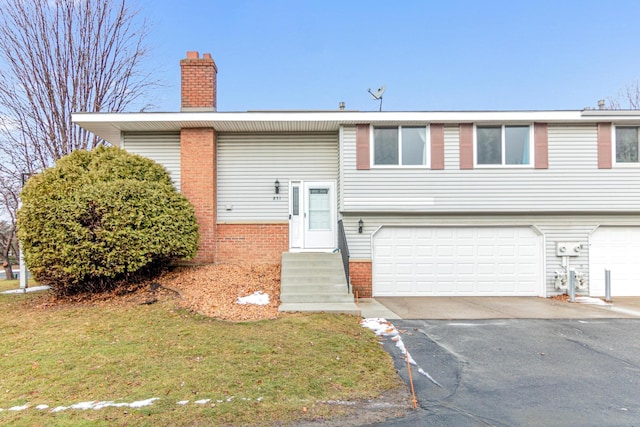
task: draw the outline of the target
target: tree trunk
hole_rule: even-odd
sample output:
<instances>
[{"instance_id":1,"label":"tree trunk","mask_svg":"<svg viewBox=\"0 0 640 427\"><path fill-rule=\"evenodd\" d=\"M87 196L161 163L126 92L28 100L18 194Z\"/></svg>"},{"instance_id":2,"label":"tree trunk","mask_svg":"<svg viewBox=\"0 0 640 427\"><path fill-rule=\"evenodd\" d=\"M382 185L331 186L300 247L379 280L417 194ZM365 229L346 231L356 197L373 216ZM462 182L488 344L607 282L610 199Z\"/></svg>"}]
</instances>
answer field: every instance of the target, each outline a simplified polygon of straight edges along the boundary
<instances>
[{"instance_id":1,"label":"tree trunk","mask_svg":"<svg viewBox=\"0 0 640 427\"><path fill-rule=\"evenodd\" d=\"M14 280L14 275L11 263L5 262L3 265L6 276L6 280Z\"/></svg>"}]
</instances>

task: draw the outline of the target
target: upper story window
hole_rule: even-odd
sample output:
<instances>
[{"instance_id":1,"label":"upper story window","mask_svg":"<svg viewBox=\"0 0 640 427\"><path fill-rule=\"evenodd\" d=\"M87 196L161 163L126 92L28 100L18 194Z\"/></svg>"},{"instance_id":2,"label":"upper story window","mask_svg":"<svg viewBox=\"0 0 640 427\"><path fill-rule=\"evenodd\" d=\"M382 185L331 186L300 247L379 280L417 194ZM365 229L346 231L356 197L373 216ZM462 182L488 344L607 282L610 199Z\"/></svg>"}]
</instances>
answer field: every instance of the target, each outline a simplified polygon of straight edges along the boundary
<instances>
[{"instance_id":1,"label":"upper story window","mask_svg":"<svg viewBox=\"0 0 640 427\"><path fill-rule=\"evenodd\" d=\"M427 127L397 126L395 127L377 127L373 128L373 165L378 166L426 166L428 159L428 136Z\"/></svg>"},{"instance_id":2,"label":"upper story window","mask_svg":"<svg viewBox=\"0 0 640 427\"><path fill-rule=\"evenodd\" d=\"M476 126L475 143L475 157L477 165L505 165L509 166L520 165L531 165L532 153L533 147L531 143L532 138L531 133L531 127L527 125L493 125L489 126Z\"/></svg>"},{"instance_id":3,"label":"upper story window","mask_svg":"<svg viewBox=\"0 0 640 427\"><path fill-rule=\"evenodd\" d=\"M639 141L639 133L640 127L631 127L626 126L622 127L615 127L615 163L639 163L639 149L638 145Z\"/></svg>"}]
</instances>

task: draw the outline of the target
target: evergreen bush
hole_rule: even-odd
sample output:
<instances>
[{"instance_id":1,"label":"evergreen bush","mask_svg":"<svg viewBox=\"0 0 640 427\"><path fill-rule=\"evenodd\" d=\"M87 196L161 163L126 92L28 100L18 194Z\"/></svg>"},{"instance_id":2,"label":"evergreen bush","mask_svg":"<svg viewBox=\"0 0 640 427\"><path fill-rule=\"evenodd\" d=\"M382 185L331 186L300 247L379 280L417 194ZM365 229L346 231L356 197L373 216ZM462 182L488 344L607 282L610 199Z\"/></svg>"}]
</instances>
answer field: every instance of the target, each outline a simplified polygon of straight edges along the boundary
<instances>
[{"instance_id":1,"label":"evergreen bush","mask_svg":"<svg viewBox=\"0 0 640 427\"><path fill-rule=\"evenodd\" d=\"M68 295L84 292L101 292L138 279L176 259L194 257L198 246L198 230L193 205L173 187L168 172L160 165L151 160L114 147L99 147L91 151L76 151L58 161L56 165L29 179L21 194L22 206L18 214L18 235L21 240L26 264L37 281L51 287L57 295Z\"/></svg>"}]
</instances>

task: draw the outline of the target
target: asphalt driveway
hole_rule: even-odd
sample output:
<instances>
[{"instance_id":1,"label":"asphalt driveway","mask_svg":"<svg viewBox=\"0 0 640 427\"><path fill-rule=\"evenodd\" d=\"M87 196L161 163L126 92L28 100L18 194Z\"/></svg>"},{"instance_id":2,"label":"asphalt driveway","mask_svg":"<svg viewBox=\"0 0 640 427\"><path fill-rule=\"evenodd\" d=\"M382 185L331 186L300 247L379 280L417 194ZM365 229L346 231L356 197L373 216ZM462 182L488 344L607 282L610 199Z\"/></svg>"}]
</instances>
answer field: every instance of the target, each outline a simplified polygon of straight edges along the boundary
<instances>
[{"instance_id":1,"label":"asphalt driveway","mask_svg":"<svg viewBox=\"0 0 640 427\"><path fill-rule=\"evenodd\" d=\"M412 370L419 409L408 417L376 425L388 426L640 426L640 319L616 319L593 318L578 320L563 319L547 320L511 319L471 320L392 320L401 333L402 341L417 364ZM395 341L384 339L384 346L393 357L398 371L408 384L407 365ZM432 379L418 373L419 368L423 369Z\"/></svg>"}]
</instances>

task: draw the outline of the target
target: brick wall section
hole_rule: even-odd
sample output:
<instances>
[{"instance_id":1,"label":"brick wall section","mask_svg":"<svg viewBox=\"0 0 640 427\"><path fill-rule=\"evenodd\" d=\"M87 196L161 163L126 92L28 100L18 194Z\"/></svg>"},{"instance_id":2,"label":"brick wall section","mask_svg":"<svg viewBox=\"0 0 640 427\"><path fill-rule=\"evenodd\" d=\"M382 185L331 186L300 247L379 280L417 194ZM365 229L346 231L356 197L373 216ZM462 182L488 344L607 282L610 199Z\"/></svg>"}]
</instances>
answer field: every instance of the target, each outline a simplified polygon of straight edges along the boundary
<instances>
[{"instance_id":1,"label":"brick wall section","mask_svg":"<svg viewBox=\"0 0 640 427\"><path fill-rule=\"evenodd\" d=\"M216 226L216 139L215 131L211 128L182 128L181 133L181 191L190 201L194 205L199 227L200 239L198 253L194 261L199 262L215 262Z\"/></svg>"},{"instance_id":2,"label":"brick wall section","mask_svg":"<svg viewBox=\"0 0 640 427\"><path fill-rule=\"evenodd\" d=\"M217 224L216 243L217 248L215 258L217 263L230 263L234 264L253 263L281 263L282 252L287 252L289 243L288 224Z\"/></svg>"},{"instance_id":3,"label":"brick wall section","mask_svg":"<svg viewBox=\"0 0 640 427\"><path fill-rule=\"evenodd\" d=\"M359 298L372 298L372 265L371 261L350 261L349 264L350 280L354 296L357 294Z\"/></svg>"},{"instance_id":4,"label":"brick wall section","mask_svg":"<svg viewBox=\"0 0 640 427\"><path fill-rule=\"evenodd\" d=\"M215 63L210 54L206 53L200 59L198 52L187 52L187 58L180 61L181 69L181 105L182 109L204 109L215 111L217 106L217 68Z\"/></svg>"}]
</instances>

